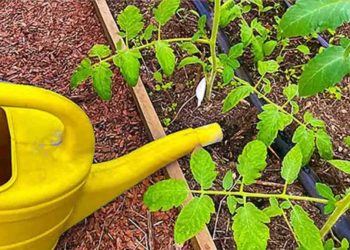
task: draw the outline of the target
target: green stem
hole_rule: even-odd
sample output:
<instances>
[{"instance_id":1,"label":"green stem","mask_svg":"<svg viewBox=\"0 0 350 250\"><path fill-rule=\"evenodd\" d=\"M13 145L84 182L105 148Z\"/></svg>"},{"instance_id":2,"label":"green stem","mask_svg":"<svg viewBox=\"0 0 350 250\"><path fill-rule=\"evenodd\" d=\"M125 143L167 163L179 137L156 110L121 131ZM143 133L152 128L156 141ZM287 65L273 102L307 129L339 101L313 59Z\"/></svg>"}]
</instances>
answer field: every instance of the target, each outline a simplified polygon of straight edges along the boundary
<instances>
[{"instance_id":1,"label":"green stem","mask_svg":"<svg viewBox=\"0 0 350 250\"><path fill-rule=\"evenodd\" d=\"M321 236L323 239L332 228L336 223L341 216L349 209L350 203L350 194L347 194L343 199L336 203L336 207L332 214L329 217L323 226L321 230Z\"/></svg>"},{"instance_id":2,"label":"green stem","mask_svg":"<svg viewBox=\"0 0 350 250\"><path fill-rule=\"evenodd\" d=\"M210 50L212 61L212 68L211 72L210 77L207 83L206 96L207 100L211 99L212 90L215 79L217 72L217 67L218 67L217 63L216 48L217 37L219 29L220 18L221 12L221 0L215 0L214 11L214 17L212 27L210 42Z\"/></svg>"},{"instance_id":3,"label":"green stem","mask_svg":"<svg viewBox=\"0 0 350 250\"><path fill-rule=\"evenodd\" d=\"M292 234L298 245L299 246L300 246L299 242L293 229L293 228L290 223L284 210L282 208L282 215L288 227Z\"/></svg>"},{"instance_id":4,"label":"green stem","mask_svg":"<svg viewBox=\"0 0 350 250\"><path fill-rule=\"evenodd\" d=\"M328 200L326 199L309 197L303 196L299 196L283 194L269 194L257 193L253 193L242 191L237 191L233 192L229 191L222 191L202 190L190 190L191 193L197 194L218 195L230 195L243 197L260 198L266 199L273 198L287 200L293 200L306 201L319 203L323 204L327 204Z\"/></svg>"},{"instance_id":5,"label":"green stem","mask_svg":"<svg viewBox=\"0 0 350 250\"><path fill-rule=\"evenodd\" d=\"M162 24L158 23L158 41L161 40L161 25Z\"/></svg>"}]
</instances>

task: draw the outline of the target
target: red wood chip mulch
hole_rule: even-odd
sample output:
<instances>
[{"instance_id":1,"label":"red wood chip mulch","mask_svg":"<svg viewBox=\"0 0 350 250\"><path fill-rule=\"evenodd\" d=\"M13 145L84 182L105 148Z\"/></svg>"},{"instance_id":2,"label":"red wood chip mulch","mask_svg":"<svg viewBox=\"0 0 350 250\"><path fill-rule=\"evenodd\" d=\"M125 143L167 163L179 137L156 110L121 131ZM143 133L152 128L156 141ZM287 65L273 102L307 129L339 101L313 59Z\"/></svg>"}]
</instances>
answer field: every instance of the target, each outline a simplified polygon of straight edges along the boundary
<instances>
[{"instance_id":1,"label":"red wood chip mulch","mask_svg":"<svg viewBox=\"0 0 350 250\"><path fill-rule=\"evenodd\" d=\"M52 0L48 1L40 0L0 0L0 80L29 84L46 88L66 96L82 107L89 116L94 126L96 135L96 148L95 161L99 162L123 155L148 142L144 127L138 114L130 92L127 88L118 74L114 77L113 98L110 102L103 102L98 99L89 84L72 91L69 87L69 80L73 70L94 44L99 43L107 43L95 12L91 1L85 0ZM142 203L142 196L148 185L163 178L159 173L144 181L67 232L60 239L57 249L173 249L172 231L176 212L150 214Z\"/></svg>"}]
</instances>

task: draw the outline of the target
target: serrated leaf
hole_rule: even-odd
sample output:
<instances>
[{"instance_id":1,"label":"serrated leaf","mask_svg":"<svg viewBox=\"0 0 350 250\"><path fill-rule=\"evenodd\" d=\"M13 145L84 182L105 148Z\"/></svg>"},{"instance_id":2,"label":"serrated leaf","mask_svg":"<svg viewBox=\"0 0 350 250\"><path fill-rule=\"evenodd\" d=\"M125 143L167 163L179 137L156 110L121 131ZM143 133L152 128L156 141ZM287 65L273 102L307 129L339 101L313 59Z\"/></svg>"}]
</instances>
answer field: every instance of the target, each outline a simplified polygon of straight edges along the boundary
<instances>
[{"instance_id":1,"label":"serrated leaf","mask_svg":"<svg viewBox=\"0 0 350 250\"><path fill-rule=\"evenodd\" d=\"M272 104L268 104L263 106L263 112L262 112L257 116L260 120L257 125L257 129L259 130L257 137L259 141L260 140L264 142L267 146L271 145L277 136L277 135L279 131L283 131L287 126L291 124L293 120L292 117L280 111L277 106Z\"/></svg>"},{"instance_id":2,"label":"serrated leaf","mask_svg":"<svg viewBox=\"0 0 350 250\"><path fill-rule=\"evenodd\" d=\"M234 237L235 242L237 246L238 250L265 250L267 247L267 242L269 238L269 228L265 225L270 222L270 218L264 213L260 210L252 203L248 202L244 206L237 209L236 214L233 219L233 226L232 226Z\"/></svg>"},{"instance_id":3,"label":"serrated leaf","mask_svg":"<svg viewBox=\"0 0 350 250\"><path fill-rule=\"evenodd\" d=\"M242 182L247 185L254 183L256 179L261 177L261 172L267 165L266 161L267 153L267 149L266 145L262 142L258 140L255 140L248 143L244 148L242 154L238 158L238 162L237 169L239 173L243 178Z\"/></svg>"},{"instance_id":4,"label":"serrated leaf","mask_svg":"<svg viewBox=\"0 0 350 250\"><path fill-rule=\"evenodd\" d=\"M228 196L227 199L227 204L230 214L233 215L235 213L237 205L237 199L233 196Z\"/></svg>"},{"instance_id":5,"label":"serrated leaf","mask_svg":"<svg viewBox=\"0 0 350 250\"><path fill-rule=\"evenodd\" d=\"M179 8L180 4L180 0L162 0L158 7L154 12L155 18L159 24L160 23L163 27L175 14L177 9Z\"/></svg>"},{"instance_id":6,"label":"serrated leaf","mask_svg":"<svg viewBox=\"0 0 350 250\"><path fill-rule=\"evenodd\" d=\"M109 46L101 44L97 44L93 46L89 52L89 57L94 57L105 58L111 55L112 52L111 51L109 47Z\"/></svg>"},{"instance_id":7,"label":"serrated leaf","mask_svg":"<svg viewBox=\"0 0 350 250\"><path fill-rule=\"evenodd\" d=\"M87 58L83 59L72 75L70 83L71 87L75 88L76 87L84 81L88 79L92 74L93 69L91 64L91 60Z\"/></svg>"},{"instance_id":8,"label":"serrated leaf","mask_svg":"<svg viewBox=\"0 0 350 250\"><path fill-rule=\"evenodd\" d=\"M118 15L117 22L121 29L125 32L125 36L127 40L130 40L136 37L142 30L144 26L143 17L141 13L140 12L139 8L133 5L129 5Z\"/></svg>"},{"instance_id":9,"label":"serrated leaf","mask_svg":"<svg viewBox=\"0 0 350 250\"><path fill-rule=\"evenodd\" d=\"M257 62L263 60L265 55L264 54L264 39L260 36L255 36L253 35L251 43L252 43L252 54L253 52L255 62Z\"/></svg>"},{"instance_id":10,"label":"serrated leaf","mask_svg":"<svg viewBox=\"0 0 350 250\"><path fill-rule=\"evenodd\" d=\"M155 45L156 51L156 57L162 69L167 76L171 76L175 68L175 57L173 49L171 48L167 42L161 41L157 41Z\"/></svg>"},{"instance_id":11,"label":"serrated leaf","mask_svg":"<svg viewBox=\"0 0 350 250\"><path fill-rule=\"evenodd\" d=\"M293 142L300 145L301 152L302 150L303 160L302 165L305 166L310 160L314 152L315 148L315 141L314 134L311 130L305 129L307 128L303 126L299 126L294 133L292 140Z\"/></svg>"},{"instance_id":12,"label":"serrated leaf","mask_svg":"<svg viewBox=\"0 0 350 250\"><path fill-rule=\"evenodd\" d=\"M244 46L243 43L239 43L237 44L236 44L230 48L229 53L228 52L229 59L235 59L243 55L244 50Z\"/></svg>"},{"instance_id":13,"label":"serrated leaf","mask_svg":"<svg viewBox=\"0 0 350 250\"><path fill-rule=\"evenodd\" d=\"M209 153L205 150L201 148L193 152L191 156L190 163L190 167L195 180L201 185L202 189L210 189L213 184L213 183L217 176L217 171L215 171L215 164L212 159Z\"/></svg>"},{"instance_id":14,"label":"serrated leaf","mask_svg":"<svg viewBox=\"0 0 350 250\"><path fill-rule=\"evenodd\" d=\"M316 133L316 145L319 153L322 158L326 160L329 160L333 158L333 146L331 137L327 134L327 132L322 129L318 129Z\"/></svg>"},{"instance_id":15,"label":"serrated leaf","mask_svg":"<svg viewBox=\"0 0 350 250\"><path fill-rule=\"evenodd\" d=\"M193 41L195 41L201 38L201 37L205 37L206 35L205 29L206 23L207 18L206 15L202 15L202 17L201 15L198 21L198 31L193 35L192 40Z\"/></svg>"},{"instance_id":16,"label":"serrated leaf","mask_svg":"<svg viewBox=\"0 0 350 250\"><path fill-rule=\"evenodd\" d=\"M305 36L313 33L314 32L320 32L329 29L334 29L346 22L350 20L350 2L347 0L298 0L295 5L288 9L282 18L279 24L279 30L283 36L287 37L300 36Z\"/></svg>"},{"instance_id":17,"label":"serrated leaf","mask_svg":"<svg viewBox=\"0 0 350 250\"><path fill-rule=\"evenodd\" d=\"M182 59L178 66L179 70L180 69L188 65L196 64L200 64L202 67L204 69L206 65L205 64L201 59L196 56L189 56L191 57L187 57L183 59Z\"/></svg>"},{"instance_id":18,"label":"serrated leaf","mask_svg":"<svg viewBox=\"0 0 350 250\"><path fill-rule=\"evenodd\" d=\"M275 61L274 60L270 60L268 61L259 61L258 64L258 71L261 76L262 76L268 73L273 73L277 72L279 68L279 64Z\"/></svg>"},{"instance_id":19,"label":"serrated leaf","mask_svg":"<svg viewBox=\"0 0 350 250\"><path fill-rule=\"evenodd\" d=\"M106 62L102 61L94 67L92 72L93 86L95 90L99 96L102 100L107 100L111 99L112 93L111 89L112 83L112 79L113 73L110 69L110 64Z\"/></svg>"},{"instance_id":20,"label":"serrated leaf","mask_svg":"<svg viewBox=\"0 0 350 250\"><path fill-rule=\"evenodd\" d=\"M350 72L350 61L348 58L344 57L345 49L338 46L334 46L326 49L311 60L306 65L298 83L299 87L299 92L301 96L310 96L321 92L329 87L333 86L342 80L344 76Z\"/></svg>"},{"instance_id":21,"label":"serrated leaf","mask_svg":"<svg viewBox=\"0 0 350 250\"><path fill-rule=\"evenodd\" d=\"M221 28L225 28L227 26L238 17L241 15L240 7L232 0L230 0L224 3L221 7L220 23L219 23Z\"/></svg>"},{"instance_id":22,"label":"serrated leaf","mask_svg":"<svg viewBox=\"0 0 350 250\"><path fill-rule=\"evenodd\" d=\"M288 184L292 184L297 178L299 173L302 166L302 161L303 157L302 152L299 145L297 144L290 150L284 158L282 163L282 167L281 174L283 178L286 182Z\"/></svg>"},{"instance_id":23,"label":"serrated leaf","mask_svg":"<svg viewBox=\"0 0 350 250\"><path fill-rule=\"evenodd\" d=\"M315 226L314 222L309 218L308 214L304 211L302 207L298 205L294 206L291 212L291 224L294 230L296 236L299 241L304 248L308 250L321 249L323 249L323 246L319 229Z\"/></svg>"},{"instance_id":24,"label":"serrated leaf","mask_svg":"<svg viewBox=\"0 0 350 250\"><path fill-rule=\"evenodd\" d=\"M242 22L240 26L241 28L241 33L240 33L242 44L243 42L244 47L246 47L250 45L252 41L253 37L253 29L250 27L244 22Z\"/></svg>"},{"instance_id":25,"label":"serrated leaf","mask_svg":"<svg viewBox=\"0 0 350 250\"><path fill-rule=\"evenodd\" d=\"M319 195L323 196L322 197L332 201L336 201L335 196L331 188L325 184L321 183L316 183L316 189Z\"/></svg>"},{"instance_id":26,"label":"serrated leaf","mask_svg":"<svg viewBox=\"0 0 350 250\"><path fill-rule=\"evenodd\" d=\"M272 41L265 42L263 46L264 55L267 56L271 55L275 49L277 45L277 41L271 40Z\"/></svg>"},{"instance_id":27,"label":"serrated leaf","mask_svg":"<svg viewBox=\"0 0 350 250\"><path fill-rule=\"evenodd\" d=\"M200 52L196 45L190 42L183 42L185 43L181 43L179 46L182 50L186 51L189 55L192 55Z\"/></svg>"},{"instance_id":28,"label":"serrated leaf","mask_svg":"<svg viewBox=\"0 0 350 250\"><path fill-rule=\"evenodd\" d=\"M223 70L222 74L224 85L225 85L229 84L232 80L232 79L234 76L234 69L231 67L227 65L225 67L224 65L224 70Z\"/></svg>"},{"instance_id":29,"label":"serrated leaf","mask_svg":"<svg viewBox=\"0 0 350 250\"><path fill-rule=\"evenodd\" d=\"M177 180L171 179L169 180L164 180L157 183L149 187L144 196L144 202L150 211L157 211L159 210L166 211L179 206L183 203L189 194L189 190L186 182L182 180Z\"/></svg>"},{"instance_id":30,"label":"serrated leaf","mask_svg":"<svg viewBox=\"0 0 350 250\"><path fill-rule=\"evenodd\" d=\"M119 67L124 78L130 87L135 87L137 83L139 78L140 64L139 59L141 56L139 52L137 51L126 50L128 51L123 51L114 57L113 56L113 61L115 65Z\"/></svg>"},{"instance_id":31,"label":"serrated leaf","mask_svg":"<svg viewBox=\"0 0 350 250\"><path fill-rule=\"evenodd\" d=\"M244 85L245 86L240 86L231 91L225 99L224 101L223 108L223 112L227 112L231 110L238 105L240 101L249 96L253 91L252 87Z\"/></svg>"},{"instance_id":32,"label":"serrated leaf","mask_svg":"<svg viewBox=\"0 0 350 250\"><path fill-rule=\"evenodd\" d=\"M175 225L174 234L176 244L180 244L190 239L200 232L206 224L210 222L211 214L215 213L215 207L214 203L210 197L206 195L200 197L196 197L187 204L181 211L176 221Z\"/></svg>"},{"instance_id":33,"label":"serrated leaf","mask_svg":"<svg viewBox=\"0 0 350 250\"><path fill-rule=\"evenodd\" d=\"M310 53L310 48L309 50L308 46L304 45L298 45L296 49L305 55L311 54Z\"/></svg>"},{"instance_id":34,"label":"serrated leaf","mask_svg":"<svg viewBox=\"0 0 350 250\"><path fill-rule=\"evenodd\" d=\"M157 27L151 24L145 29L145 30L142 36L142 39L146 41L148 41L152 38L153 32L157 31Z\"/></svg>"},{"instance_id":35,"label":"serrated leaf","mask_svg":"<svg viewBox=\"0 0 350 250\"><path fill-rule=\"evenodd\" d=\"M291 101L294 97L298 95L298 86L295 84L291 84L289 85L283 89L283 93L285 97L286 97L288 101Z\"/></svg>"},{"instance_id":36,"label":"serrated leaf","mask_svg":"<svg viewBox=\"0 0 350 250\"><path fill-rule=\"evenodd\" d=\"M328 161L329 163L338 169L348 174L350 174L350 161L342 160L332 160Z\"/></svg>"},{"instance_id":37,"label":"serrated leaf","mask_svg":"<svg viewBox=\"0 0 350 250\"><path fill-rule=\"evenodd\" d=\"M231 170L228 170L223 179L223 184L222 184L224 189L227 190L231 189L231 188L233 185L233 174Z\"/></svg>"},{"instance_id":38,"label":"serrated leaf","mask_svg":"<svg viewBox=\"0 0 350 250\"><path fill-rule=\"evenodd\" d=\"M269 198L270 206L264 209L263 212L270 218L279 216L283 214L283 211L279 206L278 200L275 198Z\"/></svg>"}]
</instances>

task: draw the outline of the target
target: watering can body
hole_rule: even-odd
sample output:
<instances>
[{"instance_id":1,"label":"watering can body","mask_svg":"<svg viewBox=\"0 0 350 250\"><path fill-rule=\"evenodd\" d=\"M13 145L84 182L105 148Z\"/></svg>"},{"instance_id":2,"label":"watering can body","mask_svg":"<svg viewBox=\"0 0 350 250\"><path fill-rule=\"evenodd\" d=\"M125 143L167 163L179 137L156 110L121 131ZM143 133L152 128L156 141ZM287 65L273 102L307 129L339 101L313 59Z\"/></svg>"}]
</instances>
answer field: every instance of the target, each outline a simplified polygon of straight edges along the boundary
<instances>
[{"instance_id":1,"label":"watering can body","mask_svg":"<svg viewBox=\"0 0 350 250\"><path fill-rule=\"evenodd\" d=\"M215 124L196 129L187 129L165 137L142 147L120 158L107 162L92 165L94 152L94 132L89 120L83 111L71 101L55 93L35 87L0 82L0 249L33 249L38 250L53 249L60 235L69 228L107 203L126 190L162 167L179 158L191 152L195 147L208 145L222 140L222 134L219 125Z\"/></svg>"}]
</instances>

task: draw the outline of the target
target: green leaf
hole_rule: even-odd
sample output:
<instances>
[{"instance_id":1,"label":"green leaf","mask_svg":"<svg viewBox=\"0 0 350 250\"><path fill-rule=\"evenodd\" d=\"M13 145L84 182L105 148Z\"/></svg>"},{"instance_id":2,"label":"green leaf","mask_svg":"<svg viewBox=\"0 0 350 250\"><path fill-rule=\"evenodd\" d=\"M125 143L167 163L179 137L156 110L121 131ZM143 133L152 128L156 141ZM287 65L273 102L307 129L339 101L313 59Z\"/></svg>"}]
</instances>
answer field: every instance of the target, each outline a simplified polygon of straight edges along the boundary
<instances>
[{"instance_id":1,"label":"green leaf","mask_svg":"<svg viewBox=\"0 0 350 250\"><path fill-rule=\"evenodd\" d=\"M310 250L319 249L323 249L323 246L319 229L315 226L313 221L309 218L308 214L304 211L302 207L298 205L294 206L291 212L291 224L294 230L296 236L298 240L305 249Z\"/></svg>"},{"instance_id":2,"label":"green leaf","mask_svg":"<svg viewBox=\"0 0 350 250\"><path fill-rule=\"evenodd\" d=\"M276 198L269 198L270 204L271 205L263 210L263 211L267 216L271 218L274 217L281 216L283 214L283 210L279 207L279 204Z\"/></svg>"},{"instance_id":3,"label":"green leaf","mask_svg":"<svg viewBox=\"0 0 350 250\"><path fill-rule=\"evenodd\" d=\"M242 183L249 185L255 182L256 179L261 177L261 172L267 165L266 161L267 153L267 148L263 142L255 140L248 143L244 148L242 154L238 158L238 162L237 169L239 173L243 178Z\"/></svg>"},{"instance_id":4,"label":"green leaf","mask_svg":"<svg viewBox=\"0 0 350 250\"><path fill-rule=\"evenodd\" d=\"M226 190L232 189L231 188L233 185L233 174L231 170L229 170L225 175L223 181L223 188Z\"/></svg>"},{"instance_id":5,"label":"green leaf","mask_svg":"<svg viewBox=\"0 0 350 250\"><path fill-rule=\"evenodd\" d=\"M145 29L145 30L142 36L142 39L146 41L148 41L152 38L153 32L157 31L157 27L151 24Z\"/></svg>"},{"instance_id":6,"label":"green leaf","mask_svg":"<svg viewBox=\"0 0 350 250\"><path fill-rule=\"evenodd\" d=\"M241 15L240 7L239 6L235 4L234 0L227 0L221 7L220 24L219 24L221 28L225 28L227 26L238 17Z\"/></svg>"},{"instance_id":7,"label":"green leaf","mask_svg":"<svg viewBox=\"0 0 350 250\"><path fill-rule=\"evenodd\" d=\"M303 159L302 165L305 166L310 160L314 152L315 148L315 142L314 133L310 130L303 126L299 126L296 130L294 134L292 139L293 143L295 143L299 144L301 151L302 151Z\"/></svg>"},{"instance_id":8,"label":"green leaf","mask_svg":"<svg viewBox=\"0 0 350 250\"><path fill-rule=\"evenodd\" d=\"M238 250L265 250L267 247L267 242L269 238L269 228L265 225L270 222L270 218L263 212L257 208L255 206L253 203L248 202L244 206L237 209L236 214L233 219L233 226L232 226L234 237L235 242L237 246Z\"/></svg>"},{"instance_id":9,"label":"green leaf","mask_svg":"<svg viewBox=\"0 0 350 250\"><path fill-rule=\"evenodd\" d=\"M175 68L175 57L173 49L171 48L167 42L161 41L157 41L155 45L156 49L156 57L162 69L167 76L171 76Z\"/></svg>"},{"instance_id":10,"label":"green leaf","mask_svg":"<svg viewBox=\"0 0 350 250\"><path fill-rule=\"evenodd\" d=\"M340 160L332 160L328 161L329 163L338 169L348 174L350 174L350 161Z\"/></svg>"},{"instance_id":11,"label":"green leaf","mask_svg":"<svg viewBox=\"0 0 350 250\"><path fill-rule=\"evenodd\" d=\"M231 67L227 65L223 67L225 68L224 69L222 74L223 78L224 85L225 85L229 84L232 80L234 76L234 69Z\"/></svg>"},{"instance_id":12,"label":"green leaf","mask_svg":"<svg viewBox=\"0 0 350 250\"><path fill-rule=\"evenodd\" d=\"M289 85L283 89L283 93L285 97L286 96L288 101L291 101L294 97L298 95L298 86L295 84L291 84Z\"/></svg>"},{"instance_id":13,"label":"green leaf","mask_svg":"<svg viewBox=\"0 0 350 250\"><path fill-rule=\"evenodd\" d=\"M302 157L302 152L299 145L297 144L290 150L284 158L282 163L282 167L281 174L283 178L286 182L288 184L292 184L297 178L299 173L302 166L302 161L303 155Z\"/></svg>"},{"instance_id":14,"label":"green leaf","mask_svg":"<svg viewBox=\"0 0 350 250\"><path fill-rule=\"evenodd\" d=\"M206 68L206 65L201 59L196 56L190 56L192 57L187 57L183 59L182 60L179 64L178 67L180 69L188 65L195 64L200 64L204 70L205 66Z\"/></svg>"},{"instance_id":15,"label":"green leaf","mask_svg":"<svg viewBox=\"0 0 350 250\"><path fill-rule=\"evenodd\" d=\"M244 49L243 43L240 43L236 44L230 48L228 56L229 56L229 59L235 59L243 55Z\"/></svg>"},{"instance_id":16,"label":"green leaf","mask_svg":"<svg viewBox=\"0 0 350 250\"><path fill-rule=\"evenodd\" d=\"M201 148L193 152L191 156L190 163L190 167L195 180L201 185L202 189L210 189L213 184L213 183L217 176L217 172L215 170L215 164L212 159L209 153L205 150Z\"/></svg>"},{"instance_id":17,"label":"green leaf","mask_svg":"<svg viewBox=\"0 0 350 250\"><path fill-rule=\"evenodd\" d=\"M257 125L257 129L259 130L257 137L258 139L264 142L267 146L271 145L278 134L278 131L283 131L287 126L291 124L293 120L292 117L280 111L276 105L272 104L268 104L263 106L263 111L257 116L260 120Z\"/></svg>"},{"instance_id":18,"label":"green leaf","mask_svg":"<svg viewBox=\"0 0 350 250\"><path fill-rule=\"evenodd\" d=\"M350 147L350 136L346 136L343 141L345 142L343 143L349 147Z\"/></svg>"},{"instance_id":19,"label":"green leaf","mask_svg":"<svg viewBox=\"0 0 350 250\"><path fill-rule=\"evenodd\" d=\"M71 78L70 85L74 88L76 87L84 81L88 79L92 74L93 69L91 64L91 60L87 58L86 58L84 59L83 59L77 68L74 72Z\"/></svg>"},{"instance_id":20,"label":"green leaf","mask_svg":"<svg viewBox=\"0 0 350 250\"><path fill-rule=\"evenodd\" d=\"M139 51L126 50L121 52L114 57L113 56L113 61L116 66L120 68L122 74L129 86L134 87L135 87L138 81L139 77L140 65L139 58L141 58Z\"/></svg>"},{"instance_id":21,"label":"green leaf","mask_svg":"<svg viewBox=\"0 0 350 250\"><path fill-rule=\"evenodd\" d=\"M120 27L125 33L126 39L130 40L136 37L142 30L144 26L143 17L141 13L140 12L139 8L133 5L129 5L118 15L117 22Z\"/></svg>"},{"instance_id":22,"label":"green leaf","mask_svg":"<svg viewBox=\"0 0 350 250\"><path fill-rule=\"evenodd\" d=\"M258 62L264 59L264 39L260 36L254 36L253 34L252 41L252 52L254 56L254 60L257 62Z\"/></svg>"},{"instance_id":23,"label":"green leaf","mask_svg":"<svg viewBox=\"0 0 350 250\"><path fill-rule=\"evenodd\" d=\"M155 18L157 21L159 23L163 26L174 16L176 12L180 5L180 0L162 0L158 7L154 12L155 16Z\"/></svg>"},{"instance_id":24,"label":"green leaf","mask_svg":"<svg viewBox=\"0 0 350 250\"><path fill-rule=\"evenodd\" d=\"M258 71L261 76L262 76L268 73L274 73L278 71L279 69L279 65L276 61L272 60L268 60L270 61L259 61L258 64Z\"/></svg>"},{"instance_id":25,"label":"green leaf","mask_svg":"<svg viewBox=\"0 0 350 250\"><path fill-rule=\"evenodd\" d=\"M109 47L109 46L101 44L97 44L93 46L89 52L89 57L94 57L105 58L111 55L112 52L111 51Z\"/></svg>"},{"instance_id":26,"label":"green leaf","mask_svg":"<svg viewBox=\"0 0 350 250\"><path fill-rule=\"evenodd\" d=\"M304 45L298 45L296 49L305 55L311 54L310 53L310 48L309 50L308 46Z\"/></svg>"},{"instance_id":27,"label":"green leaf","mask_svg":"<svg viewBox=\"0 0 350 250\"><path fill-rule=\"evenodd\" d=\"M326 160L329 160L333 158L333 146L331 137L329 136L325 130L322 129L318 129L316 133L316 145L319 153L322 158Z\"/></svg>"},{"instance_id":28,"label":"green leaf","mask_svg":"<svg viewBox=\"0 0 350 250\"><path fill-rule=\"evenodd\" d=\"M328 186L324 184L320 183L316 183L316 189L317 191L322 197L332 201L336 201L335 196L331 188Z\"/></svg>"},{"instance_id":29,"label":"green leaf","mask_svg":"<svg viewBox=\"0 0 350 250\"><path fill-rule=\"evenodd\" d=\"M335 46L336 47L330 47L326 49L311 60L309 62L306 66L299 80L299 92L301 96L310 96L318 93L334 85L342 80L344 76L350 72L350 60L344 56L345 51L344 48Z\"/></svg>"},{"instance_id":30,"label":"green leaf","mask_svg":"<svg viewBox=\"0 0 350 250\"><path fill-rule=\"evenodd\" d=\"M250 45L252 41L253 37L253 29L248 26L249 25L244 22L242 22L240 26L241 26L241 35L240 33L242 44L243 42L244 47L246 47Z\"/></svg>"},{"instance_id":31,"label":"green leaf","mask_svg":"<svg viewBox=\"0 0 350 250\"><path fill-rule=\"evenodd\" d=\"M235 213L237 205L237 201L235 197L233 196L228 196L227 199L227 204L230 214L233 215Z\"/></svg>"},{"instance_id":32,"label":"green leaf","mask_svg":"<svg viewBox=\"0 0 350 250\"><path fill-rule=\"evenodd\" d=\"M324 250L334 250L334 243L333 239L328 239L324 244Z\"/></svg>"},{"instance_id":33,"label":"green leaf","mask_svg":"<svg viewBox=\"0 0 350 250\"><path fill-rule=\"evenodd\" d=\"M225 113L231 110L238 105L240 101L249 96L253 91L252 87L251 86L243 85L245 86L240 86L232 90L225 99L224 101L223 108L223 112L225 112Z\"/></svg>"},{"instance_id":34,"label":"green leaf","mask_svg":"<svg viewBox=\"0 0 350 250\"><path fill-rule=\"evenodd\" d=\"M263 4L263 0L249 0L256 5L257 5L259 12L262 12L264 8Z\"/></svg>"},{"instance_id":35,"label":"green leaf","mask_svg":"<svg viewBox=\"0 0 350 250\"><path fill-rule=\"evenodd\" d=\"M144 202L150 211L156 211L160 210L165 211L172 209L174 207L179 207L185 200L189 194L189 190L185 181L181 180L170 179L168 180L164 180L157 183L149 187L144 196Z\"/></svg>"},{"instance_id":36,"label":"green leaf","mask_svg":"<svg viewBox=\"0 0 350 250\"><path fill-rule=\"evenodd\" d=\"M102 100L107 100L111 99L112 93L111 87L112 85L112 79L113 73L110 69L110 64L104 61L102 61L94 67L92 72L93 86L95 90L99 96Z\"/></svg>"},{"instance_id":37,"label":"green leaf","mask_svg":"<svg viewBox=\"0 0 350 250\"><path fill-rule=\"evenodd\" d=\"M201 15L198 21L198 31L193 35L192 40L193 41L195 41L201 38L201 37L205 37L206 35L206 33L205 29L206 23L207 18L206 15L202 15L202 17Z\"/></svg>"},{"instance_id":38,"label":"green leaf","mask_svg":"<svg viewBox=\"0 0 350 250\"><path fill-rule=\"evenodd\" d=\"M269 41L265 43L264 43L263 47L264 55L267 56L271 55L272 53L275 49L277 45L277 41L276 41L273 40Z\"/></svg>"},{"instance_id":39,"label":"green leaf","mask_svg":"<svg viewBox=\"0 0 350 250\"><path fill-rule=\"evenodd\" d=\"M196 45L191 42L184 42L183 44L182 42L179 46L182 50L186 51L189 55L194 55L192 54L200 53L200 52Z\"/></svg>"},{"instance_id":40,"label":"green leaf","mask_svg":"<svg viewBox=\"0 0 350 250\"><path fill-rule=\"evenodd\" d=\"M202 230L203 230L205 226L210 220L211 214L215 213L215 207L214 203L210 197L206 195L200 197L196 197L187 204L181 211L176 221L175 225L174 234L176 244L181 244L188 240L192 238Z\"/></svg>"},{"instance_id":41,"label":"green leaf","mask_svg":"<svg viewBox=\"0 0 350 250\"><path fill-rule=\"evenodd\" d=\"M347 0L298 0L295 5L288 9L282 18L279 24L279 30L283 36L287 37L300 36L305 36L316 32L320 32L329 29L334 29L346 22L350 20L350 2Z\"/></svg>"}]
</instances>

